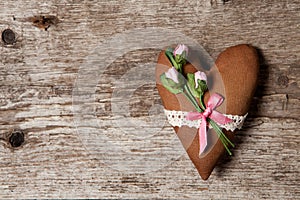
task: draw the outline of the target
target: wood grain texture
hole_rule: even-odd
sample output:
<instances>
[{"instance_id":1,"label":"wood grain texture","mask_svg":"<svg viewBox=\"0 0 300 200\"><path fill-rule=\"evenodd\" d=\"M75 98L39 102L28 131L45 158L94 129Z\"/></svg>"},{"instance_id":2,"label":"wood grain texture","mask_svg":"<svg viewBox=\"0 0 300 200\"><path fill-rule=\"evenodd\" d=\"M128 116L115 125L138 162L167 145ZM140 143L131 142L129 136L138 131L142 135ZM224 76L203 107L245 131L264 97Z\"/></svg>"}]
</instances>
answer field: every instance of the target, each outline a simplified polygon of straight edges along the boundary
<instances>
[{"instance_id":1,"label":"wood grain texture","mask_svg":"<svg viewBox=\"0 0 300 200\"><path fill-rule=\"evenodd\" d=\"M229 1L188 1L105 1L53 0L44 2L33 0L13 1L0 1L0 32L9 27L16 33L17 41L11 46L0 43L0 187L0 198L118 198L209 199L300 199L299 159L300 75L300 4L298 0L256 1L235 0ZM171 149L168 142L173 135L172 129L165 124L160 134L143 143L141 139L131 140L114 121L129 115L131 119L148 120L150 106L161 103L154 82L144 85L139 81L140 86L133 91L124 91L132 94L130 99L116 99L116 103L129 102L130 113L114 114L111 101L114 91L118 87L114 81L119 79L136 66L156 62L159 49L149 49L133 50L121 56L99 73L99 79L95 87L92 118L96 120L77 127L74 119L73 92L78 73L101 42L107 41L110 37L127 30L147 27L160 27L180 32L200 43L214 58L227 47L241 43L249 43L258 48L261 55L261 69L258 88L251 107L250 115L243 130L238 133L233 157L224 157L208 181L202 181L185 153L183 149ZM99 141L88 140L82 136L98 132L104 134L128 148L128 152L110 153L106 151L94 154L91 148L97 149ZM128 166L134 169L130 173L120 170L116 170L105 161L110 160L116 163L125 161L129 153L142 157L141 162L133 162ZM25 134L25 143L20 147L12 148L8 142L9 135L13 129L22 129ZM36 16L55 16L55 23L51 23L46 31L29 20ZM161 166L155 172L138 173L150 159L154 159L150 167ZM111 49L103 49L102 53L112 55ZM161 149L166 149L167 154L154 153ZM150 73L147 68L139 74ZM130 127L135 134L135 126ZM161 165L166 159L169 163Z\"/></svg>"}]
</instances>

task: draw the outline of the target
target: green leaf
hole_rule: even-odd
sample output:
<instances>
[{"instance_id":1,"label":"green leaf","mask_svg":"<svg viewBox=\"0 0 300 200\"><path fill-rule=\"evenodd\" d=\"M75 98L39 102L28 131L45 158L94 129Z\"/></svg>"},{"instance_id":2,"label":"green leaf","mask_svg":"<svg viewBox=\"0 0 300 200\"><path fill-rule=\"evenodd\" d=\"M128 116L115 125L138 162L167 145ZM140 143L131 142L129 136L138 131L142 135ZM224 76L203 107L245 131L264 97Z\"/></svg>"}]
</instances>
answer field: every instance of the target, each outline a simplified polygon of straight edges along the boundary
<instances>
[{"instance_id":1,"label":"green leaf","mask_svg":"<svg viewBox=\"0 0 300 200\"><path fill-rule=\"evenodd\" d=\"M173 56L173 53L169 51L165 51L165 55L169 58L169 60L175 68L177 71L181 72L181 68L179 67L177 62L175 60Z\"/></svg>"},{"instance_id":2,"label":"green leaf","mask_svg":"<svg viewBox=\"0 0 300 200\"><path fill-rule=\"evenodd\" d=\"M199 91L196 90L195 85L195 75L193 73L189 73L187 74L188 84L190 89L192 94L193 94L194 97L199 98L200 98L200 94Z\"/></svg>"},{"instance_id":3,"label":"green leaf","mask_svg":"<svg viewBox=\"0 0 300 200\"><path fill-rule=\"evenodd\" d=\"M199 92L199 93L203 95L207 90L208 89L207 84L204 80L198 80L198 88L195 89Z\"/></svg>"},{"instance_id":4,"label":"green leaf","mask_svg":"<svg viewBox=\"0 0 300 200\"><path fill-rule=\"evenodd\" d=\"M177 54L175 57L175 60L178 64L181 63L182 59L181 55Z\"/></svg>"},{"instance_id":5,"label":"green leaf","mask_svg":"<svg viewBox=\"0 0 300 200\"><path fill-rule=\"evenodd\" d=\"M185 59L187 58L187 54L186 51L183 51L182 55L180 55L184 58L182 59Z\"/></svg>"},{"instance_id":6,"label":"green leaf","mask_svg":"<svg viewBox=\"0 0 300 200\"><path fill-rule=\"evenodd\" d=\"M177 54L175 57L175 60L177 64L185 65L186 63L186 54L185 50L182 54L182 55Z\"/></svg>"},{"instance_id":7,"label":"green leaf","mask_svg":"<svg viewBox=\"0 0 300 200\"><path fill-rule=\"evenodd\" d=\"M174 49L170 47L169 46L166 50L166 52L171 52L169 53L173 54Z\"/></svg>"},{"instance_id":8,"label":"green leaf","mask_svg":"<svg viewBox=\"0 0 300 200\"><path fill-rule=\"evenodd\" d=\"M179 83L174 82L173 80L166 77L165 73L163 73L160 77L161 81L163 86L172 93L174 94L178 94L183 92L183 85L180 79L179 82ZM181 79L180 75L178 78Z\"/></svg>"}]
</instances>

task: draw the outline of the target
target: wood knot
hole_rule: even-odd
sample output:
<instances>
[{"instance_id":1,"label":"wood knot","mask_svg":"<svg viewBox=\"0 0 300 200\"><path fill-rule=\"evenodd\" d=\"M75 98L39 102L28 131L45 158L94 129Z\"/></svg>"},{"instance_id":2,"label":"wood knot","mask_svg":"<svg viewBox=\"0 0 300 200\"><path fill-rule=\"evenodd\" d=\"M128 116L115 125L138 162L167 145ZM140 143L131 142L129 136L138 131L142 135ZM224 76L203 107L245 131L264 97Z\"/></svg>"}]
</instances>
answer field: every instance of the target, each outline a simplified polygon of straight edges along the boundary
<instances>
[{"instance_id":1,"label":"wood knot","mask_svg":"<svg viewBox=\"0 0 300 200\"><path fill-rule=\"evenodd\" d=\"M12 147L19 147L23 144L25 140L24 139L24 133L20 130L14 130L11 134L9 138L9 143L10 143Z\"/></svg>"},{"instance_id":2,"label":"wood knot","mask_svg":"<svg viewBox=\"0 0 300 200\"><path fill-rule=\"evenodd\" d=\"M277 80L277 84L280 86L285 87L287 87L289 82L289 78L285 75L280 75Z\"/></svg>"},{"instance_id":3,"label":"wood knot","mask_svg":"<svg viewBox=\"0 0 300 200\"><path fill-rule=\"evenodd\" d=\"M55 16L49 15L47 16L38 16L30 17L29 20L30 21L34 24L33 25L41 29L44 29L46 32L48 28L52 25L57 25L59 21L57 17Z\"/></svg>"},{"instance_id":4,"label":"wood knot","mask_svg":"<svg viewBox=\"0 0 300 200\"><path fill-rule=\"evenodd\" d=\"M2 33L2 41L5 42L3 43L7 45L11 45L15 43L16 43L16 36L14 32L15 31L13 31L10 29L5 29Z\"/></svg>"}]
</instances>

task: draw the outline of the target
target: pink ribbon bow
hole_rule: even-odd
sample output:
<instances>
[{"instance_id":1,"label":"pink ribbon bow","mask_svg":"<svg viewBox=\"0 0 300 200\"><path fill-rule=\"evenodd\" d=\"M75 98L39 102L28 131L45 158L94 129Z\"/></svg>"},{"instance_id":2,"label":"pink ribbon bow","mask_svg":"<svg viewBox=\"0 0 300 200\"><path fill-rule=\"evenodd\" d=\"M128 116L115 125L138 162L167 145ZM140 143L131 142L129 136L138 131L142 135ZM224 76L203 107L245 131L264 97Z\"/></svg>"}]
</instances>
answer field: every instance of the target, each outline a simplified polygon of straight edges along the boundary
<instances>
[{"instance_id":1,"label":"pink ribbon bow","mask_svg":"<svg viewBox=\"0 0 300 200\"><path fill-rule=\"evenodd\" d=\"M233 121L222 114L214 110L214 109L218 107L222 104L224 99L221 95L217 94L212 94L214 95L211 95L207 103L205 111L201 113L199 112L189 112L186 117L187 120L195 120L202 119L201 124L198 131L199 135L199 140L200 148L199 155L204 151L207 145L207 118L209 118L216 122L217 123L223 125Z\"/></svg>"}]
</instances>

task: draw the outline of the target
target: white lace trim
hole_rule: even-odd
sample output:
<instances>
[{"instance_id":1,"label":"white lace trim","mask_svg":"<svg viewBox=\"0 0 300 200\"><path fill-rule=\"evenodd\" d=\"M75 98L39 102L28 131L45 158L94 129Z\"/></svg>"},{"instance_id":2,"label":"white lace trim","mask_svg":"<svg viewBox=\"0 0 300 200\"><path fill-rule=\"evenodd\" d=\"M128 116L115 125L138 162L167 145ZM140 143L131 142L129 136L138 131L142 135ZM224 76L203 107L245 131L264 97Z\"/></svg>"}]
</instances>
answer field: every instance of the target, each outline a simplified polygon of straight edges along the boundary
<instances>
[{"instance_id":1,"label":"white lace trim","mask_svg":"<svg viewBox=\"0 0 300 200\"><path fill-rule=\"evenodd\" d=\"M199 128L201 123L201 119L197 120L187 120L186 117L189 112L183 111L168 110L164 109L165 114L167 117L168 121L171 125L175 127L176 126L180 127L185 125L186 126L190 127ZM220 127L225 129L228 130L233 131L236 129L241 129L246 117L247 117L248 113L247 114L243 116L233 115L229 115L225 114L225 116L233 120L231 122L224 125L219 124Z\"/></svg>"}]
</instances>

